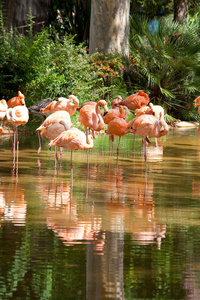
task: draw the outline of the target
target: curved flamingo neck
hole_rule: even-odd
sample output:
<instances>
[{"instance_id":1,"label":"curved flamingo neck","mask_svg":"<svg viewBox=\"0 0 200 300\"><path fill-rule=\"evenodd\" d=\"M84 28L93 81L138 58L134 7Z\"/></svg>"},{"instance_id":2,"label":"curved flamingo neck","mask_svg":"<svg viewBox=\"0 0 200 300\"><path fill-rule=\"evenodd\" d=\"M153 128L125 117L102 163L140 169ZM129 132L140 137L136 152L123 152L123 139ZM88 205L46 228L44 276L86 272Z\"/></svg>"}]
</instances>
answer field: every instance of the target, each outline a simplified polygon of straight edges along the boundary
<instances>
[{"instance_id":1,"label":"curved flamingo neck","mask_svg":"<svg viewBox=\"0 0 200 300\"><path fill-rule=\"evenodd\" d=\"M78 98L72 95L68 98L71 99L74 101L73 107L76 108L78 107L79 103L79 102Z\"/></svg>"},{"instance_id":2,"label":"curved flamingo neck","mask_svg":"<svg viewBox=\"0 0 200 300\"><path fill-rule=\"evenodd\" d=\"M102 105L99 101L96 105L95 111L97 116L96 124L94 124L94 130L97 131L98 131L102 129L104 125L104 121L102 115L101 116L99 106L103 106Z\"/></svg>"}]
</instances>

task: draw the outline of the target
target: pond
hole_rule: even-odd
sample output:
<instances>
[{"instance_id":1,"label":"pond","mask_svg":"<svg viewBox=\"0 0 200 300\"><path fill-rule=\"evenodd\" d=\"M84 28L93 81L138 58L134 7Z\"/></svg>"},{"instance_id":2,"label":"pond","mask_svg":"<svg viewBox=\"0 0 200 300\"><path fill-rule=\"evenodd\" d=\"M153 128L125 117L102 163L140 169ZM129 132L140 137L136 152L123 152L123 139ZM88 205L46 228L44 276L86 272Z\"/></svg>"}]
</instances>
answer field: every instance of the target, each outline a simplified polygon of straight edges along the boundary
<instances>
[{"instance_id":1,"label":"pond","mask_svg":"<svg viewBox=\"0 0 200 300\"><path fill-rule=\"evenodd\" d=\"M73 174L70 168L71 156L69 150L63 150L61 165L55 166L55 149L48 150L48 141L44 141L43 150L38 156L37 150L38 144L37 136L20 137L18 162L13 173L13 156L10 139L0 138L0 158L1 162L0 181L0 299L127 299L200 299L200 135L197 128L189 129L171 129L168 135L159 139L159 147L155 147L154 138L147 147L147 167L144 162L142 139L137 136L133 148L133 135L129 134L121 139L118 162L116 153L117 139L111 149L107 135L101 134L94 142L94 148L89 151L89 159L86 151L73 151Z\"/></svg>"}]
</instances>

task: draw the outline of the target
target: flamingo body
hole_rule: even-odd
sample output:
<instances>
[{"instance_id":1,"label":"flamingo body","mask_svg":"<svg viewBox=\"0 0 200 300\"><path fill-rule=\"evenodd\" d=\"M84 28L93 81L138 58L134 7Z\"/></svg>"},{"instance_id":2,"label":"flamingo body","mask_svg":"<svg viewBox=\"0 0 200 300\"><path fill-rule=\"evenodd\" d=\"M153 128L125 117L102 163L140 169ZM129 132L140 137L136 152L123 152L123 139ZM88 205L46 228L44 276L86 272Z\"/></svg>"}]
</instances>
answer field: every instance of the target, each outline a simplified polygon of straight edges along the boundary
<instances>
[{"instance_id":1,"label":"flamingo body","mask_svg":"<svg viewBox=\"0 0 200 300\"><path fill-rule=\"evenodd\" d=\"M48 116L45 120L41 125L41 126L36 129L36 131L41 131L41 133L45 132L47 128L53 124L58 122L62 120L66 120L65 121L70 128L72 124L71 121L71 119L69 113L66 111L57 111Z\"/></svg>"},{"instance_id":2,"label":"flamingo body","mask_svg":"<svg viewBox=\"0 0 200 300\"><path fill-rule=\"evenodd\" d=\"M115 108L115 104L117 104L121 101L123 100L121 96L117 96L117 98L113 99L111 102L111 107L114 108Z\"/></svg>"},{"instance_id":3,"label":"flamingo body","mask_svg":"<svg viewBox=\"0 0 200 300\"><path fill-rule=\"evenodd\" d=\"M153 113L156 117L160 117L159 116L161 113L161 118L164 119L164 110L162 106L158 105L154 105L151 103L150 102L149 106Z\"/></svg>"},{"instance_id":4,"label":"flamingo body","mask_svg":"<svg viewBox=\"0 0 200 300\"><path fill-rule=\"evenodd\" d=\"M77 97L73 95L71 95L70 94L69 99L62 97L58 98L58 100L54 101L53 101L42 110L42 113L44 113L48 112L53 113L57 111L64 110L65 110L71 115L75 114L77 108L79 104L79 101ZM73 102L74 100L74 104Z\"/></svg>"},{"instance_id":5,"label":"flamingo body","mask_svg":"<svg viewBox=\"0 0 200 300\"><path fill-rule=\"evenodd\" d=\"M198 107L198 111L199 117L200 119L200 96L198 97L193 101L195 102L194 105L196 107ZM200 130L200 121L199 123L199 132Z\"/></svg>"},{"instance_id":6,"label":"flamingo body","mask_svg":"<svg viewBox=\"0 0 200 300\"><path fill-rule=\"evenodd\" d=\"M105 100L101 100L94 104L89 104L85 105L80 109L79 114L79 122L84 126L85 126L87 132L87 128L90 128L93 132L94 134L94 131L98 131L102 130L104 125L104 121L101 113L100 112L99 106L101 106L104 108L104 112L106 112L108 111L107 104Z\"/></svg>"},{"instance_id":7,"label":"flamingo body","mask_svg":"<svg viewBox=\"0 0 200 300\"><path fill-rule=\"evenodd\" d=\"M26 106L16 106L12 108L8 108L6 112L7 122L11 124L16 127L21 125L25 125L28 122L29 118L29 112Z\"/></svg>"},{"instance_id":8,"label":"flamingo body","mask_svg":"<svg viewBox=\"0 0 200 300\"><path fill-rule=\"evenodd\" d=\"M65 148L71 150L71 151L76 150L84 150L93 148L93 140L91 136L89 135L88 137L89 143L86 143L86 136L83 132L78 129L73 128L63 132L56 138L49 143L50 146L56 146Z\"/></svg>"},{"instance_id":9,"label":"flamingo body","mask_svg":"<svg viewBox=\"0 0 200 300\"><path fill-rule=\"evenodd\" d=\"M52 124L47 127L45 128L47 129L42 130L41 135L42 137L46 137L47 139L52 140L56 138L61 133L64 131L69 129L70 128L68 124L63 120L59 120L61 121Z\"/></svg>"},{"instance_id":10,"label":"flamingo body","mask_svg":"<svg viewBox=\"0 0 200 300\"><path fill-rule=\"evenodd\" d=\"M3 120L6 115L7 108L8 108L6 100L2 99L0 102L0 119Z\"/></svg>"},{"instance_id":11,"label":"flamingo body","mask_svg":"<svg viewBox=\"0 0 200 300\"><path fill-rule=\"evenodd\" d=\"M137 117L131 121L129 123L127 126L129 128L131 127L136 135L142 136L142 137L146 138L147 136L151 136L157 138L158 138L167 134L169 130L169 128L166 122L162 118L161 113L158 119L155 115L142 115L138 117Z\"/></svg>"},{"instance_id":12,"label":"flamingo body","mask_svg":"<svg viewBox=\"0 0 200 300\"><path fill-rule=\"evenodd\" d=\"M144 106L140 108L135 110L135 117L137 117L141 115L148 114L153 115L153 113L152 109L148 106Z\"/></svg>"},{"instance_id":13,"label":"flamingo body","mask_svg":"<svg viewBox=\"0 0 200 300\"><path fill-rule=\"evenodd\" d=\"M18 96L12 98L7 102L8 108L12 108L16 106L26 105L25 104L25 97L19 90L18 92Z\"/></svg>"},{"instance_id":14,"label":"flamingo body","mask_svg":"<svg viewBox=\"0 0 200 300\"><path fill-rule=\"evenodd\" d=\"M130 110L135 111L137 109L143 107L141 106L146 106L149 102L149 98L147 94L142 91L138 91L138 93L130 95L130 96L119 102L120 105L126 105Z\"/></svg>"}]
</instances>

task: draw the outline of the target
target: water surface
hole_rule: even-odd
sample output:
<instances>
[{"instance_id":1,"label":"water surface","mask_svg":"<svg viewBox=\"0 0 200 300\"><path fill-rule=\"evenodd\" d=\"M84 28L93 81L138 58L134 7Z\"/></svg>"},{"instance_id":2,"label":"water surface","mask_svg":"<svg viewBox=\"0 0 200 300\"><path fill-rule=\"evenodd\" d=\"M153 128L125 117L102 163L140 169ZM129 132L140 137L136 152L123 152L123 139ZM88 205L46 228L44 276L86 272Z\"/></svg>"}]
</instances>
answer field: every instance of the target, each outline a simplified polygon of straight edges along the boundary
<instances>
[{"instance_id":1,"label":"water surface","mask_svg":"<svg viewBox=\"0 0 200 300\"><path fill-rule=\"evenodd\" d=\"M64 149L61 164L55 170L55 153L53 148L49 151L47 141L41 154L37 155L38 141L36 136L20 137L18 168L13 171L13 156L9 139L0 138L0 158L1 162L0 181L0 299L200 299L200 176L200 136L197 128L193 129L172 129L167 136L161 138L159 147L155 148L155 142L153 138L147 149L147 169L144 161L141 137L136 137L135 146L133 150L133 135L127 135L121 139L118 163L116 153L117 139L113 146L113 150L109 150L108 136L100 134L94 142L94 147L89 153L89 167L87 163L87 151L77 151L73 153L73 175L70 168L70 152Z\"/></svg>"}]
</instances>

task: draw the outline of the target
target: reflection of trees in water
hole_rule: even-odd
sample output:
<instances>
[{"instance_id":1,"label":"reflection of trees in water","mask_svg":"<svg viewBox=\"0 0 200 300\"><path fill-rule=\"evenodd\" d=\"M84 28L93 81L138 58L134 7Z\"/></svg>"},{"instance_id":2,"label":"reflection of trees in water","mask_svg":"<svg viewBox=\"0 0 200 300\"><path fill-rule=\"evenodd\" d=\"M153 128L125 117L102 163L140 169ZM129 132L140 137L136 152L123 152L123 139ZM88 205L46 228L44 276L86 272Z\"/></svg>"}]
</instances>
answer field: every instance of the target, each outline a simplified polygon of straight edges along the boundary
<instances>
[{"instance_id":1,"label":"reflection of trees in water","mask_svg":"<svg viewBox=\"0 0 200 300\"><path fill-rule=\"evenodd\" d=\"M93 255L94 251L94 247L92 244L86 246L87 270L87 300L94 299L109 299L107 298L116 299L124 299L124 264L123 260L124 254L124 232L107 232L106 230L105 234L103 255L99 256L97 255Z\"/></svg>"}]
</instances>

